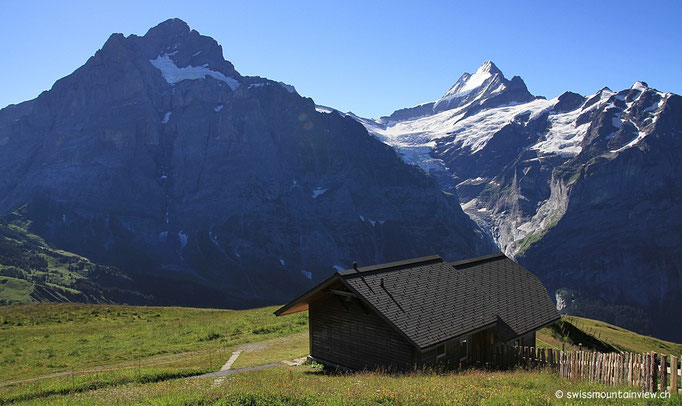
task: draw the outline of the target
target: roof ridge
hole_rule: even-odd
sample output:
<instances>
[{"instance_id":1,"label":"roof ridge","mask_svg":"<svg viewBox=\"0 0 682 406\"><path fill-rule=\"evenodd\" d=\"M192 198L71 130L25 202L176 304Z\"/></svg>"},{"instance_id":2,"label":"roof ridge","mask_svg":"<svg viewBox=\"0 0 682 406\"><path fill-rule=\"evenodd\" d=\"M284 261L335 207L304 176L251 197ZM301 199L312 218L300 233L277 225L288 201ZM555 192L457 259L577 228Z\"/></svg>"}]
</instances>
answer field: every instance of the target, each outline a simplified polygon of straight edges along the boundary
<instances>
[{"instance_id":1,"label":"roof ridge","mask_svg":"<svg viewBox=\"0 0 682 406\"><path fill-rule=\"evenodd\" d=\"M364 267L360 267L356 270L351 268L347 270L337 271L337 274L344 276L349 276L354 274L371 272L372 271L387 271L392 270L436 263L445 263L444 259L438 255L431 255L407 260L390 262L389 263L373 265Z\"/></svg>"},{"instance_id":2,"label":"roof ridge","mask_svg":"<svg viewBox=\"0 0 682 406\"><path fill-rule=\"evenodd\" d=\"M500 252L497 253L483 256L452 262L448 264L456 268L459 267L468 266L490 261L504 258L508 258L504 253Z\"/></svg>"}]
</instances>

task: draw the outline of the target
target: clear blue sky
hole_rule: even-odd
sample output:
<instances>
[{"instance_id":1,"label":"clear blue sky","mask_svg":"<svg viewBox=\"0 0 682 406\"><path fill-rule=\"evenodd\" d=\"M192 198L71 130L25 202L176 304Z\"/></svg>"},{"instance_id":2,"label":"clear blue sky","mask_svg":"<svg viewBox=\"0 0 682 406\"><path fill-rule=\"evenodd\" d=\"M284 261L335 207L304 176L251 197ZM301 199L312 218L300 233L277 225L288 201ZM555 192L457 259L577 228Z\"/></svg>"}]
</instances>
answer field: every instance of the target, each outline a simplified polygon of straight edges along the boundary
<instances>
[{"instance_id":1,"label":"clear blue sky","mask_svg":"<svg viewBox=\"0 0 682 406\"><path fill-rule=\"evenodd\" d=\"M0 107L34 98L58 79L78 68L115 32L140 35L167 18L180 17L202 34L212 36L223 46L225 57L244 75L259 75L295 85L299 93L323 104L371 118L440 97L465 71L473 72L482 62L492 59L508 78L520 74L533 94L555 97L567 89L587 95L606 85L616 91L630 86L639 79L660 90L682 93L682 1L481 1L261 1L257 0L241 1L62 1L0 0Z\"/></svg>"}]
</instances>

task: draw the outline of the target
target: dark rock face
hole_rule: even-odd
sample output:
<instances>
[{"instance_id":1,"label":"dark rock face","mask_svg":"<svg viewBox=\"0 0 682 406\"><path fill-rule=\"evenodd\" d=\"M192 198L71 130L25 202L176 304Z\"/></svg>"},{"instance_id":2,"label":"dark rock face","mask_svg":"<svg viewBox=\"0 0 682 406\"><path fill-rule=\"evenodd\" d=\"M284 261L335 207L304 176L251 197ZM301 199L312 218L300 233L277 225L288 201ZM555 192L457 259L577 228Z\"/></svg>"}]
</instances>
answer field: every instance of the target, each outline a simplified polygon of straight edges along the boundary
<instances>
[{"instance_id":1,"label":"dark rock face","mask_svg":"<svg viewBox=\"0 0 682 406\"><path fill-rule=\"evenodd\" d=\"M567 288L580 291L581 295L599 301L606 312L618 306L622 308L611 316L615 319L622 318L639 330L679 341L682 336L682 328L670 326L669 319L681 317L682 299L678 293L681 286L682 266L678 260L682 247L682 173L679 164L679 154L682 149L682 98L676 95L669 95L649 133L635 147L627 148L616 154L597 155L596 149L585 149L586 156L578 156L572 166L582 169L571 190L566 211L556 226L550 230L520 258L523 264L542 271L550 286ZM588 316L600 314L600 308L589 307L583 308L578 304L573 311ZM615 135L606 148L622 148L624 141L616 142ZM636 118L643 109L639 105L630 109ZM651 106L652 99L644 94L644 108ZM653 119L639 122L635 118L632 122L643 127ZM630 133L629 129L622 126L620 131ZM645 318L640 317L641 308L645 310Z\"/></svg>"},{"instance_id":2,"label":"dark rock face","mask_svg":"<svg viewBox=\"0 0 682 406\"><path fill-rule=\"evenodd\" d=\"M682 147L682 108L680 96L651 89L644 82L637 82L631 88L616 93L605 87L588 98L568 91L552 101L532 97L524 102L500 103L489 101L499 96L485 95L472 104L466 104L429 115L390 123L360 120L370 132L399 151L405 160L430 171L446 190L456 191L466 212L489 233L503 251L512 256L540 277L566 311L617 323L638 331L681 341L682 328L665 323L665 317L682 317L678 292L681 287L682 268L677 259L682 251L682 178L678 163ZM502 74L484 65L476 72L487 72L481 88Z\"/></svg>"},{"instance_id":3,"label":"dark rock face","mask_svg":"<svg viewBox=\"0 0 682 406\"><path fill-rule=\"evenodd\" d=\"M114 34L87 63L32 101L0 110L0 215L28 203L26 211L33 231L58 247L87 256L94 261L118 266L136 279L141 290L161 304L244 306L285 301L328 276L334 266L348 268L353 261L368 264L438 253L452 259L493 252L494 247L462 211L455 196L442 193L436 181L413 166L404 164L392 149L368 135L366 130L350 117L317 112L312 100L299 96L291 86L261 78L241 76L222 56L222 48L212 39L195 32L177 18L158 25L142 37Z\"/></svg>"}]
</instances>

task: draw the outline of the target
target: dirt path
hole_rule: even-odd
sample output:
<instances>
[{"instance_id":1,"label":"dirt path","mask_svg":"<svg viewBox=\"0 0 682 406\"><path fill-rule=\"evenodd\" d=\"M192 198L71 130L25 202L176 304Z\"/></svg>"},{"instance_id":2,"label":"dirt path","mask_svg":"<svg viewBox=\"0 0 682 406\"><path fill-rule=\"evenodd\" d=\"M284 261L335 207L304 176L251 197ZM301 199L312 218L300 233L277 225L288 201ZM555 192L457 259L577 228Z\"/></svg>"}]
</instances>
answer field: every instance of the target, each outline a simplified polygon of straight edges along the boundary
<instances>
[{"instance_id":1,"label":"dirt path","mask_svg":"<svg viewBox=\"0 0 682 406\"><path fill-rule=\"evenodd\" d=\"M233 363L237 360L242 351L238 349L238 351L233 352L231 356L228 360L221 368L219 372L228 371L231 367ZM214 380L213 386L216 386L221 384L224 380L224 376L220 376Z\"/></svg>"},{"instance_id":2,"label":"dirt path","mask_svg":"<svg viewBox=\"0 0 682 406\"><path fill-rule=\"evenodd\" d=\"M245 372L267 369L280 366L287 365L282 362L277 362L263 365L246 367L234 369L223 370L216 372L208 373L188 378L188 379L209 378L214 377L219 379L214 380L214 385L222 383L225 377L229 375Z\"/></svg>"},{"instance_id":3,"label":"dirt path","mask_svg":"<svg viewBox=\"0 0 682 406\"><path fill-rule=\"evenodd\" d=\"M209 378L213 377L217 378L214 382L214 386L221 384L226 376L239 373L267 369L275 367L288 365L289 366L297 366L302 364L307 360L307 356L291 360L285 360L274 363L233 369L221 369L220 371L194 376L187 379Z\"/></svg>"}]
</instances>

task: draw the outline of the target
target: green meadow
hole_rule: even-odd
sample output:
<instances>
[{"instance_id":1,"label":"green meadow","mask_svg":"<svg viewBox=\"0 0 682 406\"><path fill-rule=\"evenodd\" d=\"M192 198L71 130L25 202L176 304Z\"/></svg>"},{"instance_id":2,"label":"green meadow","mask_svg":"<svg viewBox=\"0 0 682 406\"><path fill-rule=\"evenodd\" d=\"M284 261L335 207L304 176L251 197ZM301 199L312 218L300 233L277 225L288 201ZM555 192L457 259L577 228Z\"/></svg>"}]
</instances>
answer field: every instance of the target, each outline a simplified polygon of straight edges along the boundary
<instances>
[{"instance_id":1,"label":"green meadow","mask_svg":"<svg viewBox=\"0 0 682 406\"><path fill-rule=\"evenodd\" d=\"M447 372L419 371L403 374L388 374L377 371L340 374L332 373L315 364L276 367L233 374L222 380L189 377L219 370L235 350L241 352L231 369L257 366L298 358L308 354L307 312L276 318L272 313L276 307L236 311L188 308L69 304L31 304L0 307L0 404L57 404L61 405L124 404L190 405L201 404L248 405L347 405L351 404L408 405L486 404L491 405L566 404L554 396L555 391L600 390L610 391L622 389L560 379L552 372L519 370L504 372L472 370ZM563 321L609 341L611 346L629 350L679 352L682 346L643 336L593 320L566 317ZM541 330L538 335L538 346L574 348L575 343L558 328ZM657 402L663 404L680 404L680 396ZM595 402L590 404L620 404L615 400Z\"/></svg>"}]
</instances>

